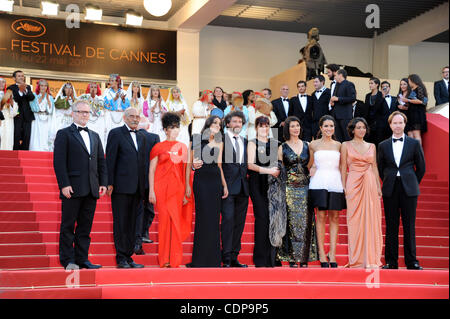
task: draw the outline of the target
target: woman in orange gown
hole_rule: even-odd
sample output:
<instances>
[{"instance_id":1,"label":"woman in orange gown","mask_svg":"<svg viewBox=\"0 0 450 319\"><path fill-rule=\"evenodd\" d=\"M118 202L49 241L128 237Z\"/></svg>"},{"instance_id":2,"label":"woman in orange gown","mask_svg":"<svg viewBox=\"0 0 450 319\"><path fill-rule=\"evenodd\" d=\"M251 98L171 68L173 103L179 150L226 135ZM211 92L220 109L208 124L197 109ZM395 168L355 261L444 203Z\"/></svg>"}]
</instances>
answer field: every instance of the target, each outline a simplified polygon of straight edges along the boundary
<instances>
[{"instance_id":1,"label":"woman in orange gown","mask_svg":"<svg viewBox=\"0 0 450 319\"><path fill-rule=\"evenodd\" d=\"M362 118L355 118L349 123L348 128L349 134L353 139L342 144L341 151L341 171L342 181L346 196L347 206L348 246L349 261L347 267L358 268L378 268L382 265L381 261L383 240L382 233L381 191L380 182L376 161L376 150L375 145L364 141L364 138L368 130L368 123ZM349 168L348 174L347 167Z\"/></svg>"},{"instance_id":2,"label":"woman in orange gown","mask_svg":"<svg viewBox=\"0 0 450 319\"><path fill-rule=\"evenodd\" d=\"M149 183L149 201L154 204L158 215L159 225L158 229L159 237L159 241L158 254L160 267L169 267L174 268L179 266L182 262L183 255L182 246L182 242L190 235L192 223L192 216L193 208L191 198L185 198L186 168L188 150L185 144L177 141L176 140L180 130L180 118L177 114L169 112L163 115L162 119L163 129L168 139L155 145L152 150L150 156Z\"/></svg>"}]
</instances>

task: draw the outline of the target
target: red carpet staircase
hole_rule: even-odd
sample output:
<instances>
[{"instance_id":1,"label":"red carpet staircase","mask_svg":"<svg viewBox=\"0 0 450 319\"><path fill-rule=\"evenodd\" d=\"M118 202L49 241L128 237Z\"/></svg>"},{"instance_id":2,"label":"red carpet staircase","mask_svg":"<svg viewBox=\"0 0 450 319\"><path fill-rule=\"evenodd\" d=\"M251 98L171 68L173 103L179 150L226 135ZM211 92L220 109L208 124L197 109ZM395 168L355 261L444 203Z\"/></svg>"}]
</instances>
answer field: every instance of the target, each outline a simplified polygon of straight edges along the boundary
<instances>
[{"instance_id":1,"label":"red carpet staircase","mask_svg":"<svg viewBox=\"0 0 450 319\"><path fill-rule=\"evenodd\" d=\"M417 239L417 256L425 271L396 270L368 271L361 269L319 269L318 262L312 263L309 269L292 269L288 267L269 269L254 268L242 269L158 269L157 264L157 216L150 230L150 238L154 240L155 244L143 244L146 255L133 257L136 262L144 264L146 268L133 270L116 269L112 230L112 216L109 198L105 197L98 201L91 237L90 261L104 266L101 270L64 271L59 264L58 251L60 213L60 203L56 181L53 170L51 153L33 152L0 151L0 298L320 298L448 298L449 238L448 212L449 208L448 181L437 180L437 175L428 172L422 182L417 213L416 231ZM239 262L252 265L254 218L250 203ZM337 261L341 266L347 263L347 234L345 212L342 212ZM190 261L192 250L193 233L184 245L184 264ZM404 267L403 258L403 245L400 249L400 267Z\"/></svg>"}]
</instances>

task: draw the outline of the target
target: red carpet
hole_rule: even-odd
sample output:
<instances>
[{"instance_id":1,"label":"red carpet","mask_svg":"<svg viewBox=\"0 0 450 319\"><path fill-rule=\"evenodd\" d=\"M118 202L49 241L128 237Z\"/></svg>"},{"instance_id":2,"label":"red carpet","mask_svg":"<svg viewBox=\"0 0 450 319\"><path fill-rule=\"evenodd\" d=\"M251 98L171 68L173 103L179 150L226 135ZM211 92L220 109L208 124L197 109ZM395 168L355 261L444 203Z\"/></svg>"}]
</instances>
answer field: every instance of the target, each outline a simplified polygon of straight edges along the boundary
<instances>
[{"instance_id":1,"label":"red carpet","mask_svg":"<svg viewBox=\"0 0 450 319\"><path fill-rule=\"evenodd\" d=\"M60 205L57 186L53 171L51 153L0 151L0 298L209 298L415 298L448 298L449 239L448 218L449 206L448 181L439 179L437 174L427 173L421 185L416 224L417 244L417 256L425 271L396 270L369 272L359 269L320 269L317 262L311 264L310 269L291 269L287 267L271 269L250 268L242 269L158 269L157 264L157 216L150 230L150 236L156 243L143 245L147 255L133 257L136 262L145 264L147 268L135 270L115 269L115 253L112 234L112 217L109 198L103 198L98 203L91 236L90 261L102 264L104 268L96 271L64 272L59 263L58 252ZM242 241L241 262L252 265L254 219L251 203ZM337 261L341 265L347 264L347 234L345 212L342 212ZM191 261L193 232L184 246L184 264ZM400 267L404 267L403 258L403 245L400 249Z\"/></svg>"}]
</instances>

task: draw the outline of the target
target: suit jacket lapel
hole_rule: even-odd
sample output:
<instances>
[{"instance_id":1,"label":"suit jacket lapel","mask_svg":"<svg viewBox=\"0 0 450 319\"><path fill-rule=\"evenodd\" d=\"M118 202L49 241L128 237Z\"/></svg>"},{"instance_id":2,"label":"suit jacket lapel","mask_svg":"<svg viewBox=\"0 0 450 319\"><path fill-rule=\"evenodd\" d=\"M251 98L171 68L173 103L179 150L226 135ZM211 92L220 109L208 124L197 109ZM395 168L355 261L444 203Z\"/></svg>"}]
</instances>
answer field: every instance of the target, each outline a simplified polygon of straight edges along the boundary
<instances>
[{"instance_id":1,"label":"suit jacket lapel","mask_svg":"<svg viewBox=\"0 0 450 319\"><path fill-rule=\"evenodd\" d=\"M400 159L399 167L401 166L406 156L407 152L409 152L410 142L408 139L409 138L405 135L404 145L403 146L402 153Z\"/></svg>"},{"instance_id":2,"label":"suit jacket lapel","mask_svg":"<svg viewBox=\"0 0 450 319\"><path fill-rule=\"evenodd\" d=\"M396 164L394 155L393 150L393 142L392 138L393 137L389 138L389 142L390 142L388 146L388 154L390 157L395 166L397 167L397 164Z\"/></svg>"},{"instance_id":3,"label":"suit jacket lapel","mask_svg":"<svg viewBox=\"0 0 450 319\"><path fill-rule=\"evenodd\" d=\"M82 146L85 151L89 154L89 153L82 137L81 136L80 132L78 130L76 125L74 124L71 125L71 130L74 136L79 142ZM92 146L92 142L91 140L91 144Z\"/></svg>"}]
</instances>

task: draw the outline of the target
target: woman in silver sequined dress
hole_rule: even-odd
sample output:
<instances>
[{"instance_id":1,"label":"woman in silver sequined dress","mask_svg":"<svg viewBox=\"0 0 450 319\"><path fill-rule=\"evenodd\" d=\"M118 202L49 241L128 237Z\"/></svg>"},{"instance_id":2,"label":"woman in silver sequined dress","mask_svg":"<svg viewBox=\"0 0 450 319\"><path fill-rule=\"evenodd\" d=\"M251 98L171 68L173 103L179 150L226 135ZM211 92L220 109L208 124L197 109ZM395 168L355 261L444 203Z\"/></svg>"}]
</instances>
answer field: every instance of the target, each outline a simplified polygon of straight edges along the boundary
<instances>
[{"instance_id":1,"label":"woman in silver sequined dress","mask_svg":"<svg viewBox=\"0 0 450 319\"><path fill-rule=\"evenodd\" d=\"M315 232L315 219L314 212L311 208L308 202L309 176L307 165L309 161L309 149L308 144L300 139L301 129L299 119L293 116L286 119L284 129L284 136L286 140L279 148L278 153L278 157L285 167L287 175L286 188L287 228L282 246L278 253L279 260L289 262L291 267L297 267L298 262L302 268L307 266L309 262L318 260L318 254L316 237Z\"/></svg>"}]
</instances>

